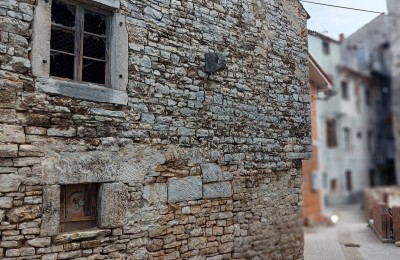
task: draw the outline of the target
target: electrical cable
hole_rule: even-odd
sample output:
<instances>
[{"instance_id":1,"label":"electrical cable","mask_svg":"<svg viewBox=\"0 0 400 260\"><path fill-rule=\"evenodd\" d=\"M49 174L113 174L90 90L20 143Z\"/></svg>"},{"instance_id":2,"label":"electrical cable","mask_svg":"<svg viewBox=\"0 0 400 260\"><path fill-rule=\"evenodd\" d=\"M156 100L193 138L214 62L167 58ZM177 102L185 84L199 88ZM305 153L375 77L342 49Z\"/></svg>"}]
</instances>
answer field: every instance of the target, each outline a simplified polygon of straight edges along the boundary
<instances>
[{"instance_id":1,"label":"electrical cable","mask_svg":"<svg viewBox=\"0 0 400 260\"><path fill-rule=\"evenodd\" d=\"M333 7L338 8L351 10L365 12L373 13L378 14L383 14L386 12L381 12L368 10L355 8L340 6L328 4L321 3L309 1L304 0L300 0L301 2L313 4L318 5Z\"/></svg>"}]
</instances>

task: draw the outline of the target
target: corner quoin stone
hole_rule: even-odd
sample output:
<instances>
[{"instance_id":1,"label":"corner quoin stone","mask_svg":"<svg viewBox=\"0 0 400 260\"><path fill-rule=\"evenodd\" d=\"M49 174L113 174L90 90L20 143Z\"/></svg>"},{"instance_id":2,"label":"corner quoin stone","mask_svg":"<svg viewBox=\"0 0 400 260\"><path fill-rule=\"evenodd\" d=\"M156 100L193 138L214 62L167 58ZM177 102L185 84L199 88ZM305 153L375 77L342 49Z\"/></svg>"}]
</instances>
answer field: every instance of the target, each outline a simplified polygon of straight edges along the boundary
<instances>
[{"instance_id":1,"label":"corner quoin stone","mask_svg":"<svg viewBox=\"0 0 400 260\"><path fill-rule=\"evenodd\" d=\"M111 228L120 227L126 224L127 219L128 195L128 191L126 187L123 183L105 183L100 185L99 192L99 206L97 215L98 217L98 227L103 228Z\"/></svg>"},{"instance_id":2,"label":"corner quoin stone","mask_svg":"<svg viewBox=\"0 0 400 260\"><path fill-rule=\"evenodd\" d=\"M168 202L180 202L184 201L197 200L202 198L202 181L200 176L190 176L180 179L176 178L172 178L168 180Z\"/></svg>"}]
</instances>

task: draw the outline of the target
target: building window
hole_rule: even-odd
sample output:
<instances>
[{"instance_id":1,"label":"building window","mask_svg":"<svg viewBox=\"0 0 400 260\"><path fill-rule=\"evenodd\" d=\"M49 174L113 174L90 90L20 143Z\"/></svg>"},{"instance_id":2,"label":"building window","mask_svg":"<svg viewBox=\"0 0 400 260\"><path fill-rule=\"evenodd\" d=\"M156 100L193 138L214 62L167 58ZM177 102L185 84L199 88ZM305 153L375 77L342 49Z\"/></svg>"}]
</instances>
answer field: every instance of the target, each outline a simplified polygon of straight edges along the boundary
<instances>
[{"instance_id":1,"label":"building window","mask_svg":"<svg viewBox=\"0 0 400 260\"><path fill-rule=\"evenodd\" d=\"M53 95L66 96L82 100L124 105L128 104L128 96L126 90L128 79L128 61L129 57L128 42L128 35L125 16L118 11L120 7L120 0L109 0L105 1L91 0L58 0L46 1L42 0L37 2L32 23L31 50L30 54L32 75L35 79L35 90Z\"/></svg>"},{"instance_id":2,"label":"building window","mask_svg":"<svg viewBox=\"0 0 400 260\"><path fill-rule=\"evenodd\" d=\"M108 39L110 19L110 15L104 12L93 11L79 5L73 5L64 3L60 1L53 1L52 5L51 16L50 63L50 75L56 77L74 80L80 82L87 82L110 86L109 59L108 55L109 43Z\"/></svg>"},{"instance_id":3,"label":"building window","mask_svg":"<svg viewBox=\"0 0 400 260\"><path fill-rule=\"evenodd\" d=\"M370 129L367 133L367 147L368 151L370 151L371 152L373 148L373 143L372 139L373 137L373 133Z\"/></svg>"},{"instance_id":4,"label":"building window","mask_svg":"<svg viewBox=\"0 0 400 260\"><path fill-rule=\"evenodd\" d=\"M322 48L323 52L325 55L329 55L330 53L330 45L328 41L323 41L322 44Z\"/></svg>"},{"instance_id":5,"label":"building window","mask_svg":"<svg viewBox=\"0 0 400 260\"><path fill-rule=\"evenodd\" d=\"M342 97L344 100L348 100L349 98L349 93L348 86L347 82L343 81L342 83L341 81L341 89Z\"/></svg>"},{"instance_id":6,"label":"building window","mask_svg":"<svg viewBox=\"0 0 400 260\"><path fill-rule=\"evenodd\" d=\"M369 172L369 181L370 187L372 187L376 186L375 179L375 171L372 169L370 169Z\"/></svg>"},{"instance_id":7,"label":"building window","mask_svg":"<svg viewBox=\"0 0 400 260\"><path fill-rule=\"evenodd\" d=\"M331 192L335 192L337 188L337 182L336 178L332 178L334 179L331 179L330 184L330 188Z\"/></svg>"},{"instance_id":8,"label":"building window","mask_svg":"<svg viewBox=\"0 0 400 260\"><path fill-rule=\"evenodd\" d=\"M349 171L346 171L345 175L346 179L346 187L347 191L352 191L353 187L352 182L352 175L351 171L347 170Z\"/></svg>"},{"instance_id":9,"label":"building window","mask_svg":"<svg viewBox=\"0 0 400 260\"><path fill-rule=\"evenodd\" d=\"M336 123L334 119L329 119L327 120L326 120L327 138L327 147L336 147L337 145L336 128Z\"/></svg>"},{"instance_id":10,"label":"building window","mask_svg":"<svg viewBox=\"0 0 400 260\"><path fill-rule=\"evenodd\" d=\"M371 104L371 95L369 90L367 89L365 92L365 102L367 106L370 106Z\"/></svg>"},{"instance_id":11,"label":"building window","mask_svg":"<svg viewBox=\"0 0 400 260\"><path fill-rule=\"evenodd\" d=\"M344 145L345 149L349 150L351 147L351 136L350 134L351 132L349 128L345 127L344 130Z\"/></svg>"},{"instance_id":12,"label":"building window","mask_svg":"<svg viewBox=\"0 0 400 260\"><path fill-rule=\"evenodd\" d=\"M74 185L61 185L60 206L60 232L67 232L79 230L84 230L94 228L96 227L97 215L98 184L78 184Z\"/></svg>"}]
</instances>

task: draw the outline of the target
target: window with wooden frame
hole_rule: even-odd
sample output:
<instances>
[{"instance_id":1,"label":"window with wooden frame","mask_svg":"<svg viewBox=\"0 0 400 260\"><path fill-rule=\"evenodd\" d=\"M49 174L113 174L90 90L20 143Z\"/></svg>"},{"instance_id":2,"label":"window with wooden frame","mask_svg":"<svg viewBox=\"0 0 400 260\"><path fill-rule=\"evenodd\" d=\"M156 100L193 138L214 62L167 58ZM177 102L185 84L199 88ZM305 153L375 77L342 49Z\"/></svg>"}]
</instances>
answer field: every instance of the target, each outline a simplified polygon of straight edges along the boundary
<instances>
[{"instance_id":1,"label":"window with wooden frame","mask_svg":"<svg viewBox=\"0 0 400 260\"><path fill-rule=\"evenodd\" d=\"M346 190L350 192L351 190L352 192L353 187L352 176L352 172L349 170L347 170L345 174L346 182Z\"/></svg>"},{"instance_id":2,"label":"window with wooden frame","mask_svg":"<svg viewBox=\"0 0 400 260\"><path fill-rule=\"evenodd\" d=\"M98 184L76 184L72 185L61 185L60 208L60 232L67 232L79 230L85 230L95 228L97 223L97 212L98 190L99 189Z\"/></svg>"},{"instance_id":3,"label":"window with wooden frame","mask_svg":"<svg viewBox=\"0 0 400 260\"><path fill-rule=\"evenodd\" d=\"M327 143L327 147L336 147L337 145L336 127L336 124L335 119L330 119L326 120L326 127Z\"/></svg>"},{"instance_id":4,"label":"window with wooden frame","mask_svg":"<svg viewBox=\"0 0 400 260\"><path fill-rule=\"evenodd\" d=\"M330 43L328 41L324 40L322 43L322 48L323 52L325 55L329 55L330 53Z\"/></svg>"},{"instance_id":5,"label":"window with wooden frame","mask_svg":"<svg viewBox=\"0 0 400 260\"><path fill-rule=\"evenodd\" d=\"M346 127L343 129L344 135L344 146L346 150L350 150L351 148L351 133L350 128Z\"/></svg>"},{"instance_id":6,"label":"window with wooden frame","mask_svg":"<svg viewBox=\"0 0 400 260\"><path fill-rule=\"evenodd\" d=\"M349 100L349 94L348 85L346 81L342 81L341 84L341 90L342 98L345 100Z\"/></svg>"},{"instance_id":7,"label":"window with wooden frame","mask_svg":"<svg viewBox=\"0 0 400 260\"><path fill-rule=\"evenodd\" d=\"M50 50L50 76L58 78L68 79L80 82L88 82L111 87L110 68L110 32L111 14L103 10L85 6L70 0L53 0L51 12L51 27Z\"/></svg>"}]
</instances>

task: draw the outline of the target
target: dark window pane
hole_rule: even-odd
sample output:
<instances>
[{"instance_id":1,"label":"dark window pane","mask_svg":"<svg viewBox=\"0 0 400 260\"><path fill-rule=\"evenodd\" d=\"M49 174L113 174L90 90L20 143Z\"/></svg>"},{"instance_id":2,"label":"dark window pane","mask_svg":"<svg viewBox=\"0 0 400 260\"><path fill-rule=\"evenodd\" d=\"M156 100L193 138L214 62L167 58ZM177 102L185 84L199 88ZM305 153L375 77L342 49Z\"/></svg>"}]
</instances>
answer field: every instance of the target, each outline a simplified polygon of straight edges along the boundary
<instances>
[{"instance_id":1,"label":"dark window pane","mask_svg":"<svg viewBox=\"0 0 400 260\"><path fill-rule=\"evenodd\" d=\"M106 33L106 16L101 14L85 10L85 12L84 31L87 32L93 33L99 35L105 35Z\"/></svg>"},{"instance_id":2,"label":"dark window pane","mask_svg":"<svg viewBox=\"0 0 400 260\"><path fill-rule=\"evenodd\" d=\"M52 16L52 22L58 24L63 25L69 27L74 27L75 23L75 7L70 5L65 4L58 1L53 0L52 5L52 12L51 18Z\"/></svg>"},{"instance_id":3,"label":"dark window pane","mask_svg":"<svg viewBox=\"0 0 400 260\"><path fill-rule=\"evenodd\" d=\"M53 52L51 52L50 63L50 75L53 76L71 79L73 79L74 63L74 56L70 55Z\"/></svg>"},{"instance_id":4,"label":"dark window pane","mask_svg":"<svg viewBox=\"0 0 400 260\"><path fill-rule=\"evenodd\" d=\"M83 56L95 58L105 60L105 56L106 50L105 45L106 47L106 39L98 37L91 36L89 35L85 35L84 37L83 50Z\"/></svg>"},{"instance_id":5,"label":"dark window pane","mask_svg":"<svg viewBox=\"0 0 400 260\"><path fill-rule=\"evenodd\" d=\"M105 62L91 60L87 59L83 59L82 77L82 81L96 83L101 84L105 84Z\"/></svg>"},{"instance_id":6,"label":"dark window pane","mask_svg":"<svg viewBox=\"0 0 400 260\"><path fill-rule=\"evenodd\" d=\"M59 50L73 54L74 54L74 33L75 32L71 31L60 30L54 27L51 31L51 49Z\"/></svg>"}]
</instances>

